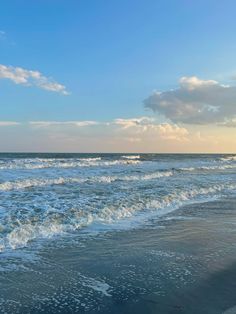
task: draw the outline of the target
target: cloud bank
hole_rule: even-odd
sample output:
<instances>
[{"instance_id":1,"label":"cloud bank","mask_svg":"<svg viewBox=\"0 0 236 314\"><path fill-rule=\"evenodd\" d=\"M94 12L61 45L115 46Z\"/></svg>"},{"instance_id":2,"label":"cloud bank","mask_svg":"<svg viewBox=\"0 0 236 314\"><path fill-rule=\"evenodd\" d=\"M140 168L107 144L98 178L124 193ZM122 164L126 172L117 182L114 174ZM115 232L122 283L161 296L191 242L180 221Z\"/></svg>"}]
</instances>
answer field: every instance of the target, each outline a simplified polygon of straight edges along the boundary
<instances>
[{"instance_id":1,"label":"cloud bank","mask_svg":"<svg viewBox=\"0 0 236 314\"><path fill-rule=\"evenodd\" d=\"M146 141L149 139L156 139L154 140L163 139L169 141L187 141L188 133L187 129L183 127L179 127L179 126L175 124L165 123L157 123L154 118L146 117L140 117L142 118L124 119L116 119L111 123L118 127L120 131L127 135L127 138L136 139L136 141Z\"/></svg>"},{"instance_id":2,"label":"cloud bank","mask_svg":"<svg viewBox=\"0 0 236 314\"><path fill-rule=\"evenodd\" d=\"M16 84L21 84L27 86L35 86L42 89L63 94L63 95L67 95L70 94L66 91L66 87L64 85L60 84L52 79L47 77L43 75L38 71L27 70L20 67L7 66L0 64L0 79L6 79L10 80Z\"/></svg>"},{"instance_id":3,"label":"cloud bank","mask_svg":"<svg viewBox=\"0 0 236 314\"><path fill-rule=\"evenodd\" d=\"M196 124L206 125L211 123L230 125L230 122L236 118L236 86L229 86L223 85L214 80L202 80L194 76L192 77L182 77L179 82L179 87L175 89L162 92L155 92L144 101L145 107L150 109L175 123Z\"/></svg>"},{"instance_id":4,"label":"cloud bank","mask_svg":"<svg viewBox=\"0 0 236 314\"><path fill-rule=\"evenodd\" d=\"M0 147L1 151L27 151L70 152L233 152L236 146L236 137L231 128L215 126L210 128L207 126L186 128L174 123L160 123L156 118L144 116L126 119L128 118L119 118L107 121L80 120L68 121L28 121L23 122L11 121L0 121L1 132L0 133Z\"/></svg>"},{"instance_id":5,"label":"cloud bank","mask_svg":"<svg viewBox=\"0 0 236 314\"><path fill-rule=\"evenodd\" d=\"M69 136L74 136L78 135L81 129L86 129L85 135L93 136L112 137L119 137L126 141L137 142L142 141L163 139L169 141L188 141L188 137L189 133L187 129L174 124L164 123L158 123L154 118L148 117L141 117L137 118L126 119L120 118L105 122L84 120L80 121L31 121L27 122L5 121L0 121L0 126L15 126L19 125L32 128L36 130L46 130L48 134L52 133L56 134L58 131L67 133L69 129Z\"/></svg>"}]
</instances>

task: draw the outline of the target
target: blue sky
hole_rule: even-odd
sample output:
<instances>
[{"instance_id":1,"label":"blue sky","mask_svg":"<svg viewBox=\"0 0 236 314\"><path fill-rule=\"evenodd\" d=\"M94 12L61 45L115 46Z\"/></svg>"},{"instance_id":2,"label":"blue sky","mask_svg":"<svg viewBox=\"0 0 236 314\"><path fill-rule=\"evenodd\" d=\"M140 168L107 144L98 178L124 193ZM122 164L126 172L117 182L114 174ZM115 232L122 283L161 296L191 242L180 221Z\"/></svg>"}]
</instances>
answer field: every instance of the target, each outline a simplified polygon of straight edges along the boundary
<instances>
[{"instance_id":1,"label":"blue sky","mask_svg":"<svg viewBox=\"0 0 236 314\"><path fill-rule=\"evenodd\" d=\"M236 48L235 32L236 28L236 21L235 17L236 5L235 1L148 0L144 1L140 0L59 0L21 1L14 0L1 2L0 17L0 64L7 68L0 78L1 102L0 120L20 123L21 135L27 137L40 138L38 148L32 146L32 150L44 150L43 145L50 147L51 130L36 135L28 124L32 121L96 121L100 123L111 123L118 119L131 119L143 117L155 118L154 124L167 123L173 127L186 128L194 137L200 131L216 138L220 134L230 135L235 134L234 128L224 128L223 132L213 124L196 127L196 119L186 125L186 120L173 118L149 105L145 107L143 103L155 90L163 92L178 88L180 78L185 77L196 77L200 80L213 80L222 84L234 84L232 79L236 74L235 56ZM41 78L21 83L9 77L16 67L29 71L40 72ZM143 142L149 140L146 138L135 142L133 150L160 151L153 143L146 147ZM2 150L31 150L31 146L20 146L12 139L9 147L2 141ZM1 124L0 132L11 139L11 134L18 133L15 126ZM53 149L62 151L74 149L65 145L66 139L61 139ZM80 128L68 133L80 136L72 142L79 145L83 142ZM49 90L52 82L60 84L69 94L65 95L59 89ZM234 112L230 111L223 121L214 121L214 123L229 123L230 117L234 125ZM177 145L175 151L191 151L191 144ZM88 131L81 131L90 136L97 134L97 130L91 130L91 125ZM127 150L127 144L117 143L119 150ZM224 150L230 151L235 149L227 143ZM157 142L166 140L157 133ZM205 151L205 147L199 144L199 150ZM211 150L217 151L217 143ZM170 149L164 145L161 151ZM119 130L111 130L115 135ZM89 151L85 144L83 150ZM102 147L96 150L107 150ZM111 131L103 129L104 133ZM42 89L42 75L44 81ZM121 138L127 135L122 133Z\"/></svg>"}]
</instances>

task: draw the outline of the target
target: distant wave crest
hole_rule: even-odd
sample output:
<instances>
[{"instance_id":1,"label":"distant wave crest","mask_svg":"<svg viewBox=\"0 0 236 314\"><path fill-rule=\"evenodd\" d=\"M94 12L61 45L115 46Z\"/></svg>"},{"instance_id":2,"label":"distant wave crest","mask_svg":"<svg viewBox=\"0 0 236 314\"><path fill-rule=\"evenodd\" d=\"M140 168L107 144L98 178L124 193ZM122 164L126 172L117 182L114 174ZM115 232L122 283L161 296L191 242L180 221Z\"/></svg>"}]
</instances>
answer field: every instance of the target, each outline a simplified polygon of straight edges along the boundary
<instances>
[{"instance_id":1,"label":"distant wave crest","mask_svg":"<svg viewBox=\"0 0 236 314\"><path fill-rule=\"evenodd\" d=\"M103 160L99 157L100 158L92 158L70 159L32 159L16 159L11 161L5 162L0 164L0 169L29 169L29 170L49 168L65 168L88 167L106 167L122 165L134 165L139 163L140 161L135 159L119 160L120 159L110 160Z\"/></svg>"},{"instance_id":2,"label":"distant wave crest","mask_svg":"<svg viewBox=\"0 0 236 314\"><path fill-rule=\"evenodd\" d=\"M61 185L69 183L77 183L79 184L88 182L89 183L110 183L118 180L121 181L141 181L157 179L159 178L172 176L174 172L168 171L156 172L147 174L118 176L113 175L109 176L97 176L84 178L74 177L61 177L48 179L46 178L36 178L28 179L13 181L9 181L0 183L0 191L8 191L16 189L16 190L34 187L40 187L54 185Z\"/></svg>"},{"instance_id":3,"label":"distant wave crest","mask_svg":"<svg viewBox=\"0 0 236 314\"><path fill-rule=\"evenodd\" d=\"M136 159L140 159L140 155L126 155L122 156L122 158L127 159L135 160Z\"/></svg>"}]
</instances>

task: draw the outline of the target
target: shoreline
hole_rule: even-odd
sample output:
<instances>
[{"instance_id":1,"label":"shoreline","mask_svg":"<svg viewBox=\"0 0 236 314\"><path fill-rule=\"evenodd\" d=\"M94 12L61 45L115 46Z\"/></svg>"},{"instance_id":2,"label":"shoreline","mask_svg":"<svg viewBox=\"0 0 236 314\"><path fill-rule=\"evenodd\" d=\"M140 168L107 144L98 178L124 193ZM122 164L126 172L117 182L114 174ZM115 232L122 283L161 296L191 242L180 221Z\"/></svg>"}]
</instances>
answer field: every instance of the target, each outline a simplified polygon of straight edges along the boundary
<instances>
[{"instance_id":1,"label":"shoreline","mask_svg":"<svg viewBox=\"0 0 236 314\"><path fill-rule=\"evenodd\" d=\"M201 204L187 205L161 219L156 219L149 225L144 228L99 234L91 237L86 237L81 234L68 239L67 243L61 245L63 241L55 238L42 246L36 255L39 260L31 261L20 261L21 267L12 271L6 271L0 272L1 299L0 308L7 313L84 313L102 313L106 314L115 313L163 313L186 314L190 313L219 314L234 306L234 291L236 283L236 272L235 264L236 258L234 226L236 222L235 208L236 198L228 200L219 200Z\"/></svg>"}]
</instances>

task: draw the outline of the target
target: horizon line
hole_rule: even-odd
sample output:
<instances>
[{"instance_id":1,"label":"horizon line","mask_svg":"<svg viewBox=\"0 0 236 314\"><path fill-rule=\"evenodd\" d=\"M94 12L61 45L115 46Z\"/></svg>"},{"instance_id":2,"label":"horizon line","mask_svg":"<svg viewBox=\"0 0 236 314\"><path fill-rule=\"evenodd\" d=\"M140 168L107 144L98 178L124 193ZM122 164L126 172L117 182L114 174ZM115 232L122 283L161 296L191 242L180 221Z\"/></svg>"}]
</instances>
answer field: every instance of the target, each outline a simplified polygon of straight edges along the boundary
<instances>
[{"instance_id":1,"label":"horizon line","mask_svg":"<svg viewBox=\"0 0 236 314\"><path fill-rule=\"evenodd\" d=\"M208 155L213 155L232 154L236 154L236 152L64 152L60 151L60 152L39 151L35 152L31 151L0 151L0 154L127 154L131 155L136 154L146 155L151 154L180 154L178 155L183 154L199 155L203 154Z\"/></svg>"}]
</instances>

